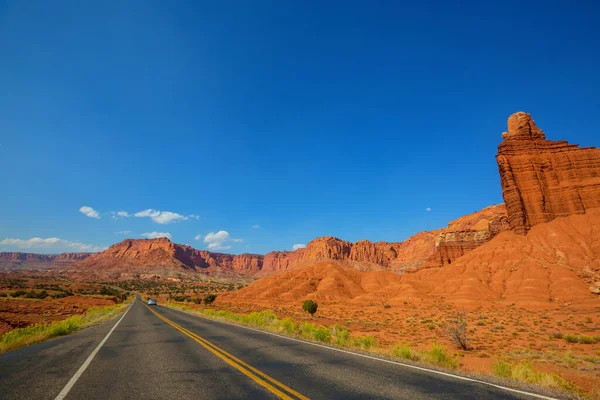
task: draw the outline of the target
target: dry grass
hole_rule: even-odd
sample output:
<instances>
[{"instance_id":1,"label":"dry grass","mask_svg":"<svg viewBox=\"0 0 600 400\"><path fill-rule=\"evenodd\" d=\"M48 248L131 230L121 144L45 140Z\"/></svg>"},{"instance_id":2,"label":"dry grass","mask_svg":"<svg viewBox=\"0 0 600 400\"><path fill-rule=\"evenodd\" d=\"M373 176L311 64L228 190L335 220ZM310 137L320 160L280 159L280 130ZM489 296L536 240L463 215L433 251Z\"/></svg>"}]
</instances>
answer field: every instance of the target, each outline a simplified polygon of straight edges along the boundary
<instances>
[{"instance_id":1,"label":"dry grass","mask_svg":"<svg viewBox=\"0 0 600 400\"><path fill-rule=\"evenodd\" d=\"M63 320L49 323L33 324L23 328L14 329L6 333L0 337L0 353L2 353L19 348L44 341L54 337L66 335L89 326L97 324L106 320L122 312L128 304L119 304L117 305L98 307L91 307L83 315L75 315Z\"/></svg>"}]
</instances>

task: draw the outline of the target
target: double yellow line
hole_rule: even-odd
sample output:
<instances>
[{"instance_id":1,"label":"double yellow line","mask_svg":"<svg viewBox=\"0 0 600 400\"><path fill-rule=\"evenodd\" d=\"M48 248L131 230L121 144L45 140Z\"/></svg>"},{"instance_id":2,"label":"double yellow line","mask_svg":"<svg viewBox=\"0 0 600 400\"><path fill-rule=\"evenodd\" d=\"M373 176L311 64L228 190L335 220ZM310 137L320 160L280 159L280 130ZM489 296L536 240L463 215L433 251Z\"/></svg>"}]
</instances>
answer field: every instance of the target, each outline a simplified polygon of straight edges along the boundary
<instances>
[{"instance_id":1,"label":"double yellow line","mask_svg":"<svg viewBox=\"0 0 600 400\"><path fill-rule=\"evenodd\" d=\"M150 308L151 307L145 306L160 319L191 338L212 353L245 375L277 396L282 399L289 400L299 399L304 400L309 400L308 398L290 388L273 378L251 366L196 334L186 329L163 316Z\"/></svg>"}]
</instances>

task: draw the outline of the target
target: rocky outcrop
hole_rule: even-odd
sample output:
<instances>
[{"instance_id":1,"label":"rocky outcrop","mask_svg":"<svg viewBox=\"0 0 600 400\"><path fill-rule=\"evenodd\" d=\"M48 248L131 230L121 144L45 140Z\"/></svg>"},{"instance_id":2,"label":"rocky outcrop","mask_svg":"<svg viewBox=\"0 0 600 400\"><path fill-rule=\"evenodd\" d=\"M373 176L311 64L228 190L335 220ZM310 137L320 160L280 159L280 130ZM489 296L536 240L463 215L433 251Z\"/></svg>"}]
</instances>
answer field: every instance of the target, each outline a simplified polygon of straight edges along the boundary
<instances>
[{"instance_id":1,"label":"rocky outcrop","mask_svg":"<svg viewBox=\"0 0 600 400\"><path fill-rule=\"evenodd\" d=\"M504 199L506 204L510 229L517 233L523 234L536 224L552 221L556 217L585 213L589 209L600 207L600 150L592 147L582 148L564 141L551 141L546 139L542 130L538 128L529 113L517 112L508 118L508 131L502 134L503 142L499 145L497 159Z\"/></svg>"},{"instance_id":2,"label":"rocky outcrop","mask_svg":"<svg viewBox=\"0 0 600 400\"><path fill-rule=\"evenodd\" d=\"M260 276L270 275L298 268L309 263L319 260L329 260L346 261L348 265L355 269L364 271L385 270L399 272L417 267L435 252L435 239L437 231L433 232L422 232L409 238L403 242L373 242L364 239L353 243L330 236L317 238L308 243L306 248L301 249L291 252L275 252L269 253L265 256Z\"/></svg>"},{"instance_id":3,"label":"rocky outcrop","mask_svg":"<svg viewBox=\"0 0 600 400\"><path fill-rule=\"evenodd\" d=\"M155 239L128 239L113 245L105 251L95 254L76 264L70 272L76 276L102 278L116 280L122 279L166 278L202 278L202 275L236 277L251 276L262 268L263 255L250 254L232 255L198 250L186 245L180 245L172 242L165 237Z\"/></svg>"},{"instance_id":4,"label":"rocky outcrop","mask_svg":"<svg viewBox=\"0 0 600 400\"><path fill-rule=\"evenodd\" d=\"M467 253L484 244L501 232L509 229L505 205L500 204L491 206L472 214L460 218L449 223L449 226L440 233L435 240L435 253L425 264L426 267L437 267L449 264Z\"/></svg>"},{"instance_id":5,"label":"rocky outcrop","mask_svg":"<svg viewBox=\"0 0 600 400\"><path fill-rule=\"evenodd\" d=\"M88 257L91 253L73 253L51 254L41 254L14 252L0 252L0 269L48 269L73 264Z\"/></svg>"}]
</instances>

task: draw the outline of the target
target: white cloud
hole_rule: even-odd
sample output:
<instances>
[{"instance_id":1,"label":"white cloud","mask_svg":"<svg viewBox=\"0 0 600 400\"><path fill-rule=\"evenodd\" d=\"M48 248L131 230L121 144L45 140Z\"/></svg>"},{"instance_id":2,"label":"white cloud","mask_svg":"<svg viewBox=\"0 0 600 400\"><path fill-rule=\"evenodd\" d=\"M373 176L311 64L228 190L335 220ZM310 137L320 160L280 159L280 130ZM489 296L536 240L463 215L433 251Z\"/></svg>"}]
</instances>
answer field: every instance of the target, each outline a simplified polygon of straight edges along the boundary
<instances>
[{"instance_id":1,"label":"white cloud","mask_svg":"<svg viewBox=\"0 0 600 400\"><path fill-rule=\"evenodd\" d=\"M426 210L428 212L430 212L432 209L429 207L427 207Z\"/></svg>"},{"instance_id":2,"label":"white cloud","mask_svg":"<svg viewBox=\"0 0 600 400\"><path fill-rule=\"evenodd\" d=\"M83 206L78 210L82 213L88 217L93 218L100 219L100 216L98 212L91 207L87 206Z\"/></svg>"},{"instance_id":3,"label":"white cloud","mask_svg":"<svg viewBox=\"0 0 600 400\"><path fill-rule=\"evenodd\" d=\"M94 252L104 250L101 247L88 244L84 244L79 242L73 242L58 238L43 238L35 237L30 239L19 239L7 238L0 241L0 246L8 246L21 249L37 249L41 248L48 249L66 249L79 252Z\"/></svg>"},{"instance_id":4,"label":"white cloud","mask_svg":"<svg viewBox=\"0 0 600 400\"><path fill-rule=\"evenodd\" d=\"M243 239L232 238L228 232L223 230L215 233L213 232L208 233L204 238L202 242L206 243L209 250L224 250L232 248L229 243L238 242L242 242ZM194 239L199 240L202 236L198 235Z\"/></svg>"},{"instance_id":5,"label":"white cloud","mask_svg":"<svg viewBox=\"0 0 600 400\"><path fill-rule=\"evenodd\" d=\"M188 217L192 219L194 219L199 220L200 218L200 216L195 214L190 214Z\"/></svg>"},{"instance_id":6,"label":"white cloud","mask_svg":"<svg viewBox=\"0 0 600 400\"><path fill-rule=\"evenodd\" d=\"M115 234L120 235L127 235L131 234L131 231L125 230L127 231L121 231L115 232Z\"/></svg>"},{"instance_id":7,"label":"white cloud","mask_svg":"<svg viewBox=\"0 0 600 400\"><path fill-rule=\"evenodd\" d=\"M161 224L167 224L184 220L188 220L189 217L172 212L168 211L161 211L152 209L149 209L132 214L136 217L146 217L150 218L155 222Z\"/></svg>"},{"instance_id":8,"label":"white cloud","mask_svg":"<svg viewBox=\"0 0 600 400\"><path fill-rule=\"evenodd\" d=\"M128 217L130 216L128 212L124 211L119 211L115 214L118 216L123 217Z\"/></svg>"},{"instance_id":9,"label":"white cloud","mask_svg":"<svg viewBox=\"0 0 600 400\"><path fill-rule=\"evenodd\" d=\"M171 240L172 236L169 232L159 232L153 231L155 232L150 232L142 233L141 236L144 237L151 239L154 239L164 237L165 237Z\"/></svg>"},{"instance_id":10,"label":"white cloud","mask_svg":"<svg viewBox=\"0 0 600 400\"><path fill-rule=\"evenodd\" d=\"M301 249L306 247L306 245L304 244L294 244L293 246L293 250L296 250Z\"/></svg>"},{"instance_id":11,"label":"white cloud","mask_svg":"<svg viewBox=\"0 0 600 400\"><path fill-rule=\"evenodd\" d=\"M255 225L253 225L252 228L254 229L258 229L261 227L257 224Z\"/></svg>"}]
</instances>

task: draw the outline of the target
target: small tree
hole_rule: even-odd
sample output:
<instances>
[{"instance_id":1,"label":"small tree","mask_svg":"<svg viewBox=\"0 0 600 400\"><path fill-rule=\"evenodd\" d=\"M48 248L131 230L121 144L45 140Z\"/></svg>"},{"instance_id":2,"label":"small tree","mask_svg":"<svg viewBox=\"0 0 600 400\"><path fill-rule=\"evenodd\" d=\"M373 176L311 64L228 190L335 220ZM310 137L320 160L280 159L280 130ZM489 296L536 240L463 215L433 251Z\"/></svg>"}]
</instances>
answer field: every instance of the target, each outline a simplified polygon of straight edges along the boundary
<instances>
[{"instance_id":1,"label":"small tree","mask_svg":"<svg viewBox=\"0 0 600 400\"><path fill-rule=\"evenodd\" d=\"M453 343L459 347L464 350L468 350L469 348L467 337L467 316L465 312L460 312L456 314L456 318L446 329L447 336Z\"/></svg>"},{"instance_id":2,"label":"small tree","mask_svg":"<svg viewBox=\"0 0 600 400\"><path fill-rule=\"evenodd\" d=\"M217 296L218 295L212 294L208 294L204 299L204 303L205 305L209 305L213 303Z\"/></svg>"},{"instance_id":3,"label":"small tree","mask_svg":"<svg viewBox=\"0 0 600 400\"><path fill-rule=\"evenodd\" d=\"M310 314L311 316L315 314L318 308L318 304L312 300L305 300L302 306L302 309L306 312Z\"/></svg>"}]
</instances>

